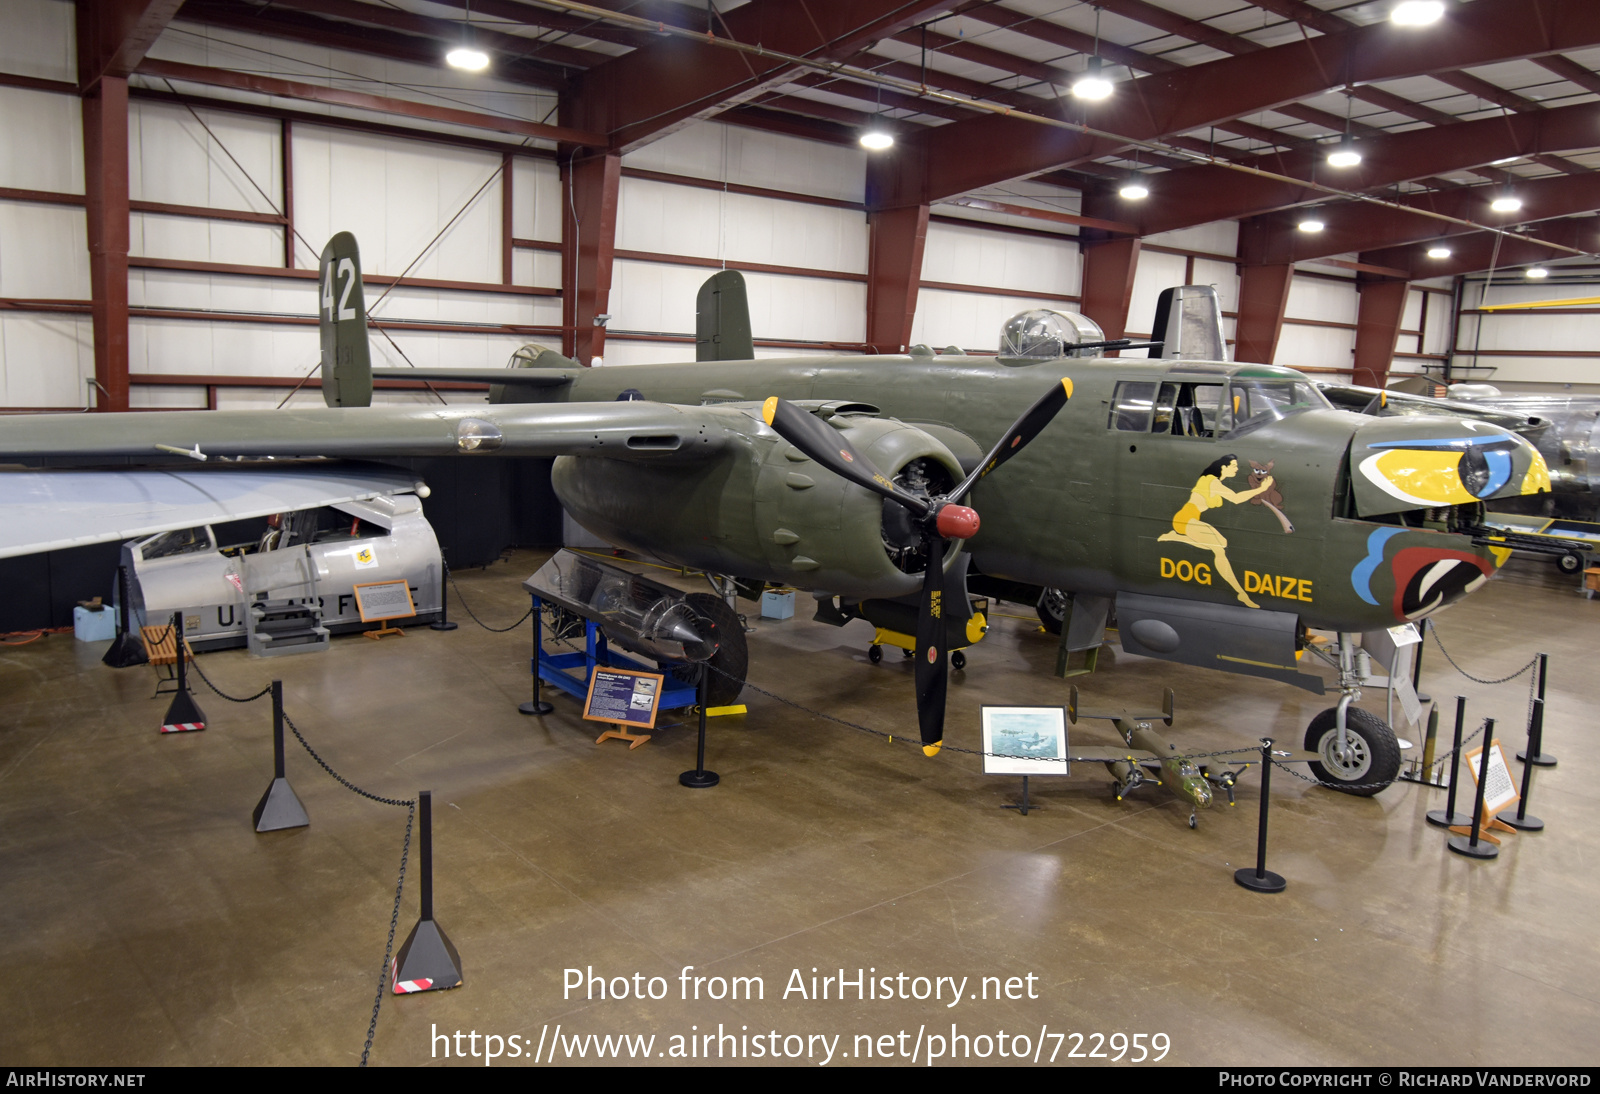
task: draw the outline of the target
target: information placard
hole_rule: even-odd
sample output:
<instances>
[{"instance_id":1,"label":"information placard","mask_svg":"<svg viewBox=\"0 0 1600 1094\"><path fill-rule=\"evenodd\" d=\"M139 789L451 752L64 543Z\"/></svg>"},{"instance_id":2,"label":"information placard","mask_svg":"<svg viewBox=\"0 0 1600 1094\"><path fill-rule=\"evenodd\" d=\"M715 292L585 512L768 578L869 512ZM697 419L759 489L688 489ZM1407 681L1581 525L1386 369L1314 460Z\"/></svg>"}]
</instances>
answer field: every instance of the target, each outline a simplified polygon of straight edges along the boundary
<instances>
[{"instance_id":1,"label":"information placard","mask_svg":"<svg viewBox=\"0 0 1600 1094\"><path fill-rule=\"evenodd\" d=\"M1520 798L1499 739L1495 739L1490 746L1491 750L1484 796L1484 821L1491 820L1501 811L1516 803ZM1481 746L1466 753L1467 765L1476 786L1480 766L1482 750Z\"/></svg>"},{"instance_id":2,"label":"information placard","mask_svg":"<svg viewBox=\"0 0 1600 1094\"><path fill-rule=\"evenodd\" d=\"M1017 775L1070 775L1070 765L1064 760L1068 754L1065 709L1061 707L1021 707L984 705L981 709L985 773Z\"/></svg>"},{"instance_id":3,"label":"information placard","mask_svg":"<svg viewBox=\"0 0 1600 1094\"><path fill-rule=\"evenodd\" d=\"M357 584L353 587L360 617L363 622L381 621L413 617L416 613L407 581L402 580Z\"/></svg>"},{"instance_id":4,"label":"information placard","mask_svg":"<svg viewBox=\"0 0 1600 1094\"><path fill-rule=\"evenodd\" d=\"M654 728L665 676L652 673L597 666L592 676L582 715L584 719L649 729Z\"/></svg>"}]
</instances>

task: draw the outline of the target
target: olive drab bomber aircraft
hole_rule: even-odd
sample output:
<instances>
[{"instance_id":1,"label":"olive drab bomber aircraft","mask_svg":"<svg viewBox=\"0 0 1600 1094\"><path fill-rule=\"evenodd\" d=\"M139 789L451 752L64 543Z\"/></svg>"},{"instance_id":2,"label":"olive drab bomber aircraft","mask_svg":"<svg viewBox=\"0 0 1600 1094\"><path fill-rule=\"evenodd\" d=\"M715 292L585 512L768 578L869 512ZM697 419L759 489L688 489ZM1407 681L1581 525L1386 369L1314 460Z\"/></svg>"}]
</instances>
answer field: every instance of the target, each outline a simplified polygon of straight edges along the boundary
<instances>
[{"instance_id":1,"label":"olive drab bomber aircraft","mask_svg":"<svg viewBox=\"0 0 1600 1094\"><path fill-rule=\"evenodd\" d=\"M949 644L967 615L968 588L999 587L1070 598L1070 628L1100 639L1112 609L1127 652L1287 682L1321 694L1324 679L1299 668L1308 628L1336 632L1339 702L1310 723L1305 741L1316 775L1354 794L1373 794L1396 778L1400 751L1390 726L1356 707L1355 635L1424 618L1482 585L1509 554L1482 525L1484 501L1549 490L1546 461L1524 438L1492 422L1446 417L1372 417L1334 408L1304 375L1286 367L1228 362L1215 291L1188 286L1163 293L1148 359L1094 356L1135 343L1104 340L1084 316L1028 311L1008 322L998 358L916 347L907 355L754 359L743 281L735 271L714 274L698 297L696 362L590 369L545 348L527 346L503 370L371 368L357 243L342 232L322 252L320 298L324 408L10 417L0 424L0 455L14 459L190 456L214 475L327 473L328 460L441 455L554 457L553 488L573 519L611 543L713 574L815 591L821 619L867 602L900 601L916 609L915 692L924 751L933 756L942 743ZM490 382L488 405L370 406L373 375ZM10 505L0 555L45 548L25 506ZM92 506L71 541L118 538L117 528L96 528Z\"/></svg>"}]
</instances>

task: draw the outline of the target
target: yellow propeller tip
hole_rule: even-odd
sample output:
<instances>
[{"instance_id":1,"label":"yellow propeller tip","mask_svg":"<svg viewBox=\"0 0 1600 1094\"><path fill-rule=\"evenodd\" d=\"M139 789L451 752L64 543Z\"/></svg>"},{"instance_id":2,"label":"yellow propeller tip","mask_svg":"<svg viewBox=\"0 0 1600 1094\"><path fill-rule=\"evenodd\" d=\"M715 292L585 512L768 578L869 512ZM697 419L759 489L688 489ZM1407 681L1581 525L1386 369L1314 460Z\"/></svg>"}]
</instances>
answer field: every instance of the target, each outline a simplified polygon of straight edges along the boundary
<instances>
[{"instance_id":1,"label":"yellow propeller tip","mask_svg":"<svg viewBox=\"0 0 1600 1094\"><path fill-rule=\"evenodd\" d=\"M1074 387L1071 378L1062 378L1062 384L1066 396L1069 400L1074 392Z\"/></svg>"},{"instance_id":2,"label":"yellow propeller tip","mask_svg":"<svg viewBox=\"0 0 1600 1094\"><path fill-rule=\"evenodd\" d=\"M763 404L762 411L763 419L768 426L772 425L774 419L778 401L778 397L774 396L766 399Z\"/></svg>"},{"instance_id":3,"label":"yellow propeller tip","mask_svg":"<svg viewBox=\"0 0 1600 1094\"><path fill-rule=\"evenodd\" d=\"M936 756L942 748L943 740L930 744L924 745L922 749L925 755L930 758Z\"/></svg>"}]
</instances>

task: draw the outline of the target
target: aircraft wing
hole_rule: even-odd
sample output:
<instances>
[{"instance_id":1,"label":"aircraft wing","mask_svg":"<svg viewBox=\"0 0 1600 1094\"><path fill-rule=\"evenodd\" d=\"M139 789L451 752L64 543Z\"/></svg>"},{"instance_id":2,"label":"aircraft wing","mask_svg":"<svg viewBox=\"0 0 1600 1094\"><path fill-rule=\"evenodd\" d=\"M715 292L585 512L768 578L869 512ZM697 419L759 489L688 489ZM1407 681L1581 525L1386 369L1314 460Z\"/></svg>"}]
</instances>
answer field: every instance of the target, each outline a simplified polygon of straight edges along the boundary
<instances>
[{"instance_id":1,"label":"aircraft wing","mask_svg":"<svg viewBox=\"0 0 1600 1094\"><path fill-rule=\"evenodd\" d=\"M630 402L507 404L476 406L324 407L277 411L246 410L181 413L108 413L12 416L0 419L0 457L148 458L188 454L197 459L217 457L336 457L435 456L486 452L535 457L581 454L645 460L694 460L709 457L750 426L746 412L730 407L694 407L639 401Z\"/></svg>"},{"instance_id":2,"label":"aircraft wing","mask_svg":"<svg viewBox=\"0 0 1600 1094\"><path fill-rule=\"evenodd\" d=\"M1124 747L1120 748L1110 747L1088 747L1070 746L1068 750L1071 761L1094 762L1143 761L1156 759L1155 754L1144 750Z\"/></svg>"},{"instance_id":3,"label":"aircraft wing","mask_svg":"<svg viewBox=\"0 0 1600 1094\"><path fill-rule=\"evenodd\" d=\"M398 469L320 462L313 464L270 466L192 466L168 470L124 469L85 471L57 469L0 471L0 558L103 542L143 537L164 531L414 491L414 476Z\"/></svg>"}]
</instances>

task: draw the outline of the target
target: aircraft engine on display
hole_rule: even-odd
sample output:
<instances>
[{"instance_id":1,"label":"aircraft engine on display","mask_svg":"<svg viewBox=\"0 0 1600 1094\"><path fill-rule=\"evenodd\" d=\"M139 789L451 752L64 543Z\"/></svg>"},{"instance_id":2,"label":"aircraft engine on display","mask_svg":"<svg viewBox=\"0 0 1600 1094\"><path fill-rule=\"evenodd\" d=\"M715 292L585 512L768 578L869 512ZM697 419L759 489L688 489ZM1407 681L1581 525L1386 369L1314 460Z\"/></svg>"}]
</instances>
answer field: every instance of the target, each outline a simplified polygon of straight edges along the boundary
<instances>
[{"instance_id":1,"label":"aircraft engine on display","mask_svg":"<svg viewBox=\"0 0 1600 1094\"><path fill-rule=\"evenodd\" d=\"M182 611L188 642L199 652L247 645L252 623L251 606L269 601L313 605L320 610L320 626L333 633L364 629L352 587L361 583L406 580L421 621L433 620L440 612L441 557L437 539L415 495L401 493L278 514L260 537L243 544L220 543L212 525L174 530L124 543L121 554L130 576L130 608L136 622L158 625Z\"/></svg>"},{"instance_id":2,"label":"aircraft engine on display","mask_svg":"<svg viewBox=\"0 0 1600 1094\"><path fill-rule=\"evenodd\" d=\"M558 498L577 522L606 541L714 573L727 573L854 597L898 597L917 593L923 582L922 537L902 508L820 467L763 423L755 406L748 430L736 436L719 457L694 465L657 466L590 456L558 458L551 479ZM962 464L947 445L924 429L876 416L876 408L862 403L797 403L826 422L900 486L923 497L942 495L963 478ZM949 551L943 564L953 566L958 553Z\"/></svg>"}]
</instances>

